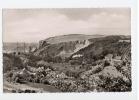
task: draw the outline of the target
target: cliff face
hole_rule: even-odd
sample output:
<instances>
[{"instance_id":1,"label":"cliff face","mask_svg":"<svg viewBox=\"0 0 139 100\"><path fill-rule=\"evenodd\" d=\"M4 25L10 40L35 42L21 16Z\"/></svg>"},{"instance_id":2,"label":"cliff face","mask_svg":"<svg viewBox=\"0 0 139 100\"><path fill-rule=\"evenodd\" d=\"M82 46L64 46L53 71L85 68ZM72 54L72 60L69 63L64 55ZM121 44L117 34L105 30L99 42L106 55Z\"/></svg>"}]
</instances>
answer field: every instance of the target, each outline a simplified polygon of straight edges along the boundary
<instances>
[{"instance_id":1,"label":"cliff face","mask_svg":"<svg viewBox=\"0 0 139 100\"><path fill-rule=\"evenodd\" d=\"M130 51L130 47L131 43L130 41L130 37L127 38L126 36L93 36L95 37L91 36L90 37L85 35L69 35L69 39L67 35L65 36L55 37L46 39L39 42L39 46L38 50L34 53L36 55L48 57L55 57L59 56L63 58L67 57L76 58L81 57L86 58L93 59L94 56L98 57L98 59L101 58L102 54L104 57L107 53L111 53L116 55L118 54L122 56L123 55L127 55L127 53L125 54L124 52L128 52L129 55ZM122 51L125 50L127 51ZM67 42L66 40L67 38Z\"/></svg>"},{"instance_id":2,"label":"cliff face","mask_svg":"<svg viewBox=\"0 0 139 100\"><path fill-rule=\"evenodd\" d=\"M49 56L48 55L52 57L59 56L63 57L61 58L69 57L74 53L85 47L86 47L90 44L92 44L87 40L75 40L77 41L72 41L64 42L60 43L50 44L45 41L40 41L39 49L35 52L35 55L45 56Z\"/></svg>"},{"instance_id":3,"label":"cliff face","mask_svg":"<svg viewBox=\"0 0 139 100\"><path fill-rule=\"evenodd\" d=\"M42 40L39 42L39 46L38 50L34 53L35 55L46 56L52 56L50 57L60 56L64 58L67 57L69 57L74 53L85 47L86 47L90 44L91 44L90 40L89 39L100 37L103 37L100 35L91 35L75 34L69 34L71 35L66 35L51 37L44 40Z\"/></svg>"},{"instance_id":4,"label":"cliff face","mask_svg":"<svg viewBox=\"0 0 139 100\"><path fill-rule=\"evenodd\" d=\"M77 34L72 34L68 35L64 35L52 37L48 38L44 40L41 40L39 43L40 48L51 44L55 44L67 42L65 43L69 42L73 42L72 41L79 43L77 42L85 42L85 40L88 40L93 38L97 38L104 37L103 35L91 35Z\"/></svg>"}]
</instances>

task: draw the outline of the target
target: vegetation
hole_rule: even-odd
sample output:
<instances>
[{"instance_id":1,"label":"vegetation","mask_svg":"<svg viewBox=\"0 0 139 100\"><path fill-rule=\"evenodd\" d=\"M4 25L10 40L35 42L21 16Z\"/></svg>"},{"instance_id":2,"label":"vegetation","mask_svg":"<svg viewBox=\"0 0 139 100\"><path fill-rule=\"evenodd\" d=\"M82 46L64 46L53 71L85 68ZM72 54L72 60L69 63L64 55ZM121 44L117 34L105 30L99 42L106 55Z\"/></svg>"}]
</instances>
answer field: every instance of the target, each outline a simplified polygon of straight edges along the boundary
<instances>
[{"instance_id":1,"label":"vegetation","mask_svg":"<svg viewBox=\"0 0 139 100\"><path fill-rule=\"evenodd\" d=\"M5 54L4 52L3 57L3 69L4 73L11 70L16 69L22 69L23 68L23 64L20 58L19 57L12 54Z\"/></svg>"},{"instance_id":2,"label":"vegetation","mask_svg":"<svg viewBox=\"0 0 139 100\"><path fill-rule=\"evenodd\" d=\"M3 61L5 77L6 77L7 81L12 82L23 83L24 81L27 82L43 84L52 86L58 89L63 92L82 92L93 91L104 92L102 91L109 92L123 92L130 91L132 90L131 69L131 43L129 42L120 42L118 41L124 37L119 36L110 36L108 37L96 38L88 40L92 42L92 43L86 47L81 49L76 52L72 53L69 57L64 57L60 55L62 50L67 50L67 52L69 48L75 49L75 46L77 42L78 41L74 42L73 41L67 44L66 43L50 44L44 47L40 48L41 50L36 51L35 53L29 54L25 54L18 56L11 54L4 54L3 57L4 61ZM79 57L72 57L75 55L83 55ZM39 52L40 55L35 55ZM13 68L17 68L18 69L13 69ZM26 60L26 63L22 63L25 62Z\"/></svg>"}]
</instances>

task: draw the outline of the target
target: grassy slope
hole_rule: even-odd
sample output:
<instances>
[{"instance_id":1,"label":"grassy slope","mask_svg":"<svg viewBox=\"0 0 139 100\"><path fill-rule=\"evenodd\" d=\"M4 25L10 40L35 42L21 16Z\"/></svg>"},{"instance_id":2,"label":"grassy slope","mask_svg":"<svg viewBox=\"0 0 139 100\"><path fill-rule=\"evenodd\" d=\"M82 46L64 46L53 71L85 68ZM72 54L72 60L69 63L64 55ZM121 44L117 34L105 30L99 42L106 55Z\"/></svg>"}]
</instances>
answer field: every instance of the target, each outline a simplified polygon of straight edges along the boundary
<instances>
[{"instance_id":1,"label":"grassy slope","mask_svg":"<svg viewBox=\"0 0 139 100\"><path fill-rule=\"evenodd\" d=\"M91 35L77 34L71 34L67 35L63 35L59 36L51 37L47 39L44 40L51 44L59 43L64 42L74 41L81 40L85 40L93 38L96 38L103 37L103 35Z\"/></svg>"},{"instance_id":2,"label":"grassy slope","mask_svg":"<svg viewBox=\"0 0 139 100\"><path fill-rule=\"evenodd\" d=\"M93 39L91 40L95 42L89 45L89 46L84 48L80 50L74 54L72 55L79 54L83 54L85 57L90 55L91 57L91 55L94 56L94 55L99 56L105 51L109 52L110 53L116 54L121 53L121 54L125 53L122 51L127 48L128 50L129 51L130 51L131 43L123 42L117 42L122 38L119 36L108 36L110 37L106 37L99 39L93 40Z\"/></svg>"}]
</instances>

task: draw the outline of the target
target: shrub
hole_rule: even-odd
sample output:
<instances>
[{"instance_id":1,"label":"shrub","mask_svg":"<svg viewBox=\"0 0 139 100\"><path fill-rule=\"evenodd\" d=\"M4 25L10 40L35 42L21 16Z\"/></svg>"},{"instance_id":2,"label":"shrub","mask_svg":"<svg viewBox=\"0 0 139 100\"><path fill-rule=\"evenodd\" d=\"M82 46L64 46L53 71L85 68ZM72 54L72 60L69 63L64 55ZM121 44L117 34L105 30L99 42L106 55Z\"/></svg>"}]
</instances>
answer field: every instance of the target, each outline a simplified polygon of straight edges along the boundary
<instances>
[{"instance_id":1,"label":"shrub","mask_svg":"<svg viewBox=\"0 0 139 100\"><path fill-rule=\"evenodd\" d=\"M23 68L23 64L21 59L19 57L12 54L4 54L3 57L3 69L4 73L13 69L22 69Z\"/></svg>"}]
</instances>

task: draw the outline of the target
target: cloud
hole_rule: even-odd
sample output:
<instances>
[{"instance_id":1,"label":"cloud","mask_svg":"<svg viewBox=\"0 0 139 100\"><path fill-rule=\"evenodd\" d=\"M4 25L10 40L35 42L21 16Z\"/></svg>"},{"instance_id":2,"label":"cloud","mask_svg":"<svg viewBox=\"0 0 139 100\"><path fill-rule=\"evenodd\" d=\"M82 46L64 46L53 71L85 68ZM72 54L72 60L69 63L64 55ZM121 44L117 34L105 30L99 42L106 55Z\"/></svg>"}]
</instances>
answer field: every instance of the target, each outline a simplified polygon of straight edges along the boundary
<instances>
[{"instance_id":1,"label":"cloud","mask_svg":"<svg viewBox=\"0 0 139 100\"><path fill-rule=\"evenodd\" d=\"M131 25L130 18L130 9L126 8L120 9L117 8L113 9L108 8L106 9L101 8L97 9L98 8L87 9L83 8L85 9L45 9L35 10L37 9L31 10L27 9L25 10L6 10L6 8L3 12L3 35L4 41L9 42L15 42L17 41L22 42L26 41L27 42L37 42L40 40L50 37L59 35L72 34L104 34L109 35L118 34L129 35L130 33L130 23Z\"/></svg>"}]
</instances>

